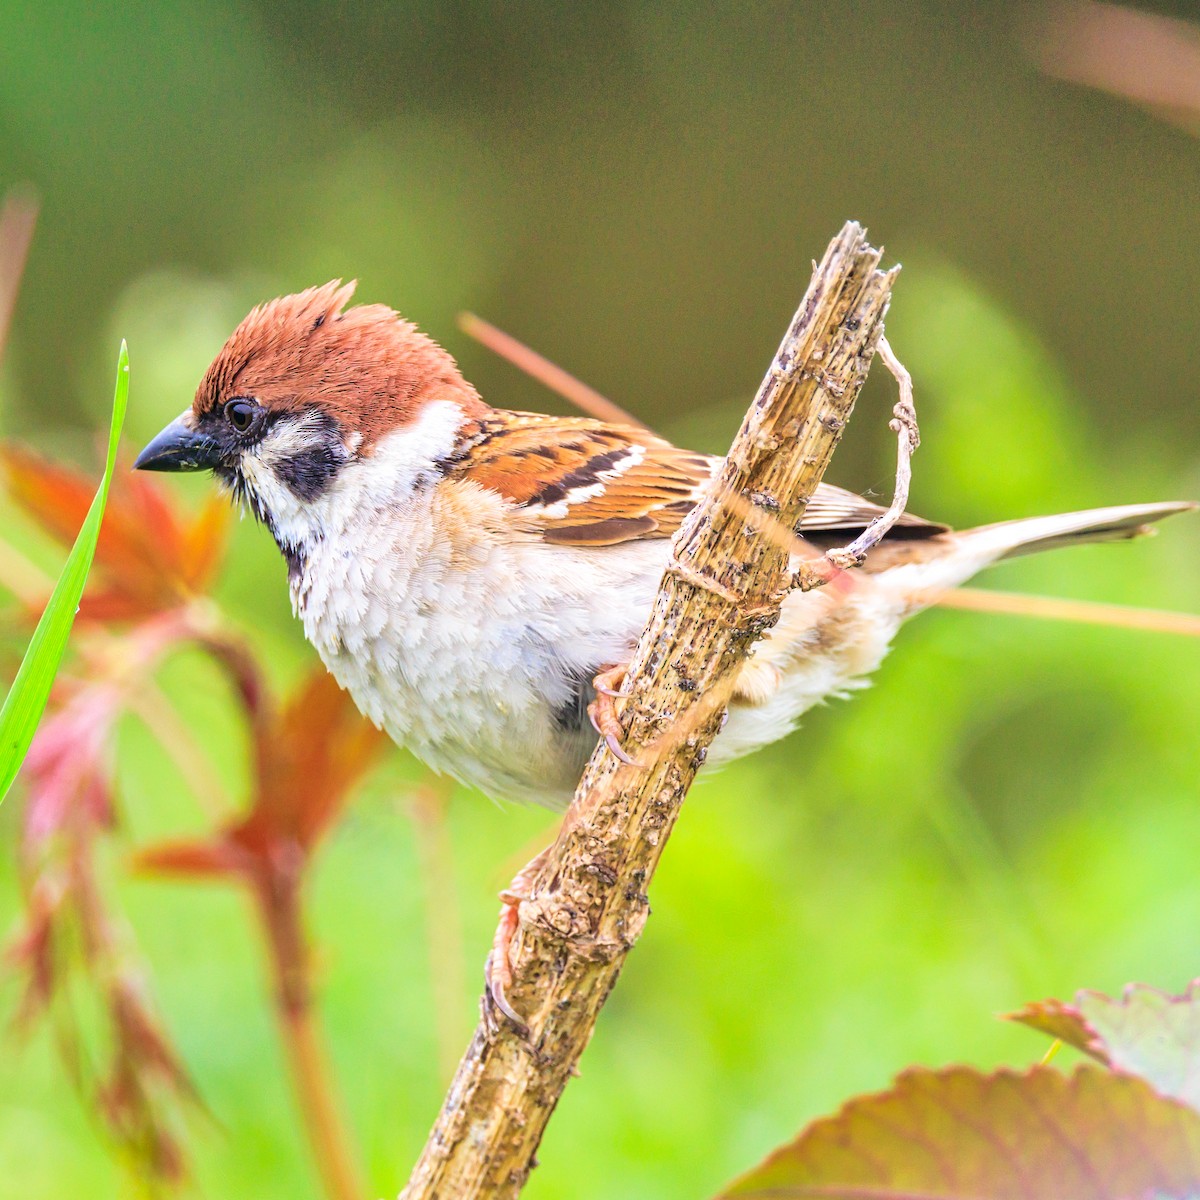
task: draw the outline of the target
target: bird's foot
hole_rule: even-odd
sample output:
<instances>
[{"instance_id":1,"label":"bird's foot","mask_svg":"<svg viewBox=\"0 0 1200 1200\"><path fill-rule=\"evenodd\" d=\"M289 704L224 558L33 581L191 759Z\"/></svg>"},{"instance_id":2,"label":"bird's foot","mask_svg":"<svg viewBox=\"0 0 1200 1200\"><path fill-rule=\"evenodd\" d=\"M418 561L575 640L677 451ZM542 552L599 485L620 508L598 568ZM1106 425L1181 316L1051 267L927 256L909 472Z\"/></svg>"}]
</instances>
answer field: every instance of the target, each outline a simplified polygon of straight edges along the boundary
<instances>
[{"instance_id":1,"label":"bird's foot","mask_svg":"<svg viewBox=\"0 0 1200 1200\"><path fill-rule=\"evenodd\" d=\"M520 920L520 904L532 898L532 885L548 854L549 847L538 854L517 873L509 887L500 893L502 905L492 948L485 965L485 991L482 1006L482 1016L491 1036L495 1036L499 1029L498 1013L507 1019L521 1037L528 1040L530 1031L527 1024L509 1001L507 993L513 982L512 948Z\"/></svg>"},{"instance_id":2,"label":"bird's foot","mask_svg":"<svg viewBox=\"0 0 1200 1200\"><path fill-rule=\"evenodd\" d=\"M624 697L624 693L620 690L624 682L627 669L625 665L618 665L603 670L594 677L593 686L597 697L588 705L587 714L596 731L604 741L610 752L622 763L633 766L640 765L624 751L621 742L624 732L616 708L616 699Z\"/></svg>"}]
</instances>

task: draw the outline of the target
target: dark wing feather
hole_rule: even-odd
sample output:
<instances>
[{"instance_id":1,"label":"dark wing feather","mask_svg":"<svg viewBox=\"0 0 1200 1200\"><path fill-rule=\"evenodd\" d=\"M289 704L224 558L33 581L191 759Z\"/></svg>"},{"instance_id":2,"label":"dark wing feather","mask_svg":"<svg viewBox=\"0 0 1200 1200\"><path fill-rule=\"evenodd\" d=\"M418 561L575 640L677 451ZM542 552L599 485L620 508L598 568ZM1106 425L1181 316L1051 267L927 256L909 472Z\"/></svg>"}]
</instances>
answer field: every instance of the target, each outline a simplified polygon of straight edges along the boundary
<instances>
[{"instance_id":1,"label":"dark wing feather","mask_svg":"<svg viewBox=\"0 0 1200 1200\"><path fill-rule=\"evenodd\" d=\"M825 531L848 533L861 530L886 511L886 506L881 506L845 489L822 482L817 488L800 523L800 532L816 534ZM949 531L949 526L904 512L893 527L890 536L926 537Z\"/></svg>"}]
</instances>

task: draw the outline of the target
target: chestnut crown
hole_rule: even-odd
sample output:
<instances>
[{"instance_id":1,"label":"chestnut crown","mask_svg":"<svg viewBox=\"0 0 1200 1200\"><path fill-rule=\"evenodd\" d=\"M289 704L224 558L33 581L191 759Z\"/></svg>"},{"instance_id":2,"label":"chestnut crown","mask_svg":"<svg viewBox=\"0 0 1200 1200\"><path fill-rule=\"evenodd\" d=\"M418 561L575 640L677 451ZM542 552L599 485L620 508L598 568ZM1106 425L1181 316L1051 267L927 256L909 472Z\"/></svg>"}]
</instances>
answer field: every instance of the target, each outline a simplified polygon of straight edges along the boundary
<instances>
[{"instance_id":1,"label":"chestnut crown","mask_svg":"<svg viewBox=\"0 0 1200 1200\"><path fill-rule=\"evenodd\" d=\"M336 281L272 300L253 309L234 331L200 382L191 410L198 428L239 398L254 402L271 416L317 409L334 421L345 434L358 432L364 450L382 435L409 422L424 402L435 399L454 399L469 415L486 408L473 387L464 380L451 354L386 305L374 304L346 308L356 284Z\"/></svg>"}]
</instances>

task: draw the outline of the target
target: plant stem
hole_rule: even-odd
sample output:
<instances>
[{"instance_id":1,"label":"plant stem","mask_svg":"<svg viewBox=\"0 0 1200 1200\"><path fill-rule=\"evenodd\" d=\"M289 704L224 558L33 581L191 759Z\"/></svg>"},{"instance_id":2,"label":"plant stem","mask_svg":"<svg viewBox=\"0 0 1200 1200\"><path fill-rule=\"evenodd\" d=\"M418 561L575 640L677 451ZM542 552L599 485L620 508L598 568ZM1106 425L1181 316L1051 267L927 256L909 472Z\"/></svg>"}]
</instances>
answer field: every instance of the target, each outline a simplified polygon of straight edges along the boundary
<instances>
[{"instance_id":1,"label":"plant stem","mask_svg":"<svg viewBox=\"0 0 1200 1200\"><path fill-rule=\"evenodd\" d=\"M256 879L255 895L266 936L274 975L275 1005L296 1097L315 1162L329 1200L364 1200L366 1192L350 1152L348 1137L337 1108L331 1072L318 1030L312 1000L309 956L300 912L299 865L302 860L298 851L295 863L282 864L266 878Z\"/></svg>"},{"instance_id":2,"label":"plant stem","mask_svg":"<svg viewBox=\"0 0 1200 1200\"><path fill-rule=\"evenodd\" d=\"M457 1065L462 1038L466 1031L464 1002L463 938L453 871L453 852L447 825L447 808L454 785L447 777L432 777L416 788L409 800L409 808L420 866L426 911L425 921L433 996L439 1070L443 1082L448 1083Z\"/></svg>"},{"instance_id":3,"label":"plant stem","mask_svg":"<svg viewBox=\"0 0 1200 1200\"><path fill-rule=\"evenodd\" d=\"M953 591L916 593L911 597L914 602L934 604L948 608L1050 619L1200 637L1200 616L1182 612L1148 609L1100 602L1006 592L964 587Z\"/></svg>"},{"instance_id":4,"label":"plant stem","mask_svg":"<svg viewBox=\"0 0 1200 1200\"><path fill-rule=\"evenodd\" d=\"M0 355L5 348L11 319L38 215L39 205L35 194L27 187L19 187L10 190L4 199L0 214Z\"/></svg>"},{"instance_id":5,"label":"plant stem","mask_svg":"<svg viewBox=\"0 0 1200 1200\"><path fill-rule=\"evenodd\" d=\"M140 690L129 692L125 698L128 709L137 715L173 760L198 803L210 817L226 820L235 807L212 761L202 748L189 727L180 717L172 702L153 678L149 676L141 682Z\"/></svg>"}]
</instances>

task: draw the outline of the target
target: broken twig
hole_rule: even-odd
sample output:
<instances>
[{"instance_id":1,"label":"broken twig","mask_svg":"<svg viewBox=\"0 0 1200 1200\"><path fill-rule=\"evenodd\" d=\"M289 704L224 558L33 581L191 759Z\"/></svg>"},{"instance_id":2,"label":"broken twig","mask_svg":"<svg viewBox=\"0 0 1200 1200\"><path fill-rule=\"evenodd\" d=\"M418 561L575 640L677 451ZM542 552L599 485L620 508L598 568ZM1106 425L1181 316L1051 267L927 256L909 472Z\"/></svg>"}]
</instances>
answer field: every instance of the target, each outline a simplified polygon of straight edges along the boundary
<instances>
[{"instance_id":1,"label":"broken twig","mask_svg":"<svg viewBox=\"0 0 1200 1200\"><path fill-rule=\"evenodd\" d=\"M513 942L510 1000L528 1024L528 1036L504 1023L493 1032L480 1022L402 1200L491 1198L511 1200L524 1186L545 1127L591 1035L595 1020L649 914L646 891L692 780L723 720L723 704L714 704L699 723L688 718L711 695L723 696L758 638L774 623L789 582L788 549L761 533L728 498L738 497L757 511L764 507L789 530L795 527L832 456L877 347L895 273L878 270L880 253L866 243L862 228L850 222L829 246L718 476L680 529L648 624L629 666L622 709L626 747L643 766L626 766L601 747L589 763L557 840L539 866Z\"/></svg>"}]
</instances>

